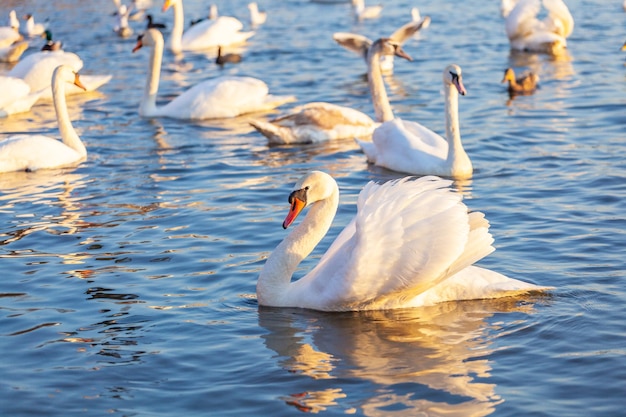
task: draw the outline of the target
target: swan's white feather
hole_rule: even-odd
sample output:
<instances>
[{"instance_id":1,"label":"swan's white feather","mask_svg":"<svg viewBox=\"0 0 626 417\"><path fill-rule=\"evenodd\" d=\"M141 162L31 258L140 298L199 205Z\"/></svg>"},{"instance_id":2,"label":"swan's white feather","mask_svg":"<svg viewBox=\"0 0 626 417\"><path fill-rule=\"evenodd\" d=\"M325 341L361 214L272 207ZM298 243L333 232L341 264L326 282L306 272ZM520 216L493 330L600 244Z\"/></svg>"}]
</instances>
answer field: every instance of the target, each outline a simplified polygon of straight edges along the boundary
<instances>
[{"instance_id":1,"label":"swan's white feather","mask_svg":"<svg viewBox=\"0 0 626 417\"><path fill-rule=\"evenodd\" d=\"M254 35L254 32L241 32L243 25L238 19L228 16L221 16L214 20L206 20L190 27L182 36L182 44L183 50L196 50L214 47L231 45L243 43L249 38Z\"/></svg>"}]
</instances>

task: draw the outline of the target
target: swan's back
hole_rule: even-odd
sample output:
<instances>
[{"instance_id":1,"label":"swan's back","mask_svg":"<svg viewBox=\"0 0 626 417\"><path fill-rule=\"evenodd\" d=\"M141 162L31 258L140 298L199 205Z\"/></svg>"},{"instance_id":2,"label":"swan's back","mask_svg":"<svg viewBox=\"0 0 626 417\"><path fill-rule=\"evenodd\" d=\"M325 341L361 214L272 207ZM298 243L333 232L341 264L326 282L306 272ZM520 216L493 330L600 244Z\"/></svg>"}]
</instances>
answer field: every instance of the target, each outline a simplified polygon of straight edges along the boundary
<instances>
[{"instance_id":1,"label":"swan's back","mask_svg":"<svg viewBox=\"0 0 626 417\"><path fill-rule=\"evenodd\" d=\"M67 65L77 72L83 67L83 62L76 54L62 51L47 51L34 53L27 56L15 65L8 75L14 77L23 79L30 87L33 92L50 86L53 72L59 65Z\"/></svg>"},{"instance_id":2,"label":"swan's back","mask_svg":"<svg viewBox=\"0 0 626 417\"><path fill-rule=\"evenodd\" d=\"M237 19L229 16L221 16L214 20L206 20L190 27L182 36L182 43L185 49L191 50L230 45L244 42L248 38L252 36L255 32L240 32L244 25Z\"/></svg>"},{"instance_id":3,"label":"swan's back","mask_svg":"<svg viewBox=\"0 0 626 417\"><path fill-rule=\"evenodd\" d=\"M29 171L73 165L85 158L76 151L60 141L50 137L42 135L17 135L0 142L0 172Z\"/></svg>"}]
</instances>

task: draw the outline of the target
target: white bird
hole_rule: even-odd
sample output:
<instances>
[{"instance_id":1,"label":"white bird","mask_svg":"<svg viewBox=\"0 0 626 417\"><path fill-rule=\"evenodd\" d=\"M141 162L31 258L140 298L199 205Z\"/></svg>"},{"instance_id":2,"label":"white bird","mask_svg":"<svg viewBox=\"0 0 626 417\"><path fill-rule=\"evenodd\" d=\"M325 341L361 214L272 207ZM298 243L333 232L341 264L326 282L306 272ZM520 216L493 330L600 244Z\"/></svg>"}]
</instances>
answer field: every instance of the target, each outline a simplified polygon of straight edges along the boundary
<instances>
[{"instance_id":1,"label":"white bird","mask_svg":"<svg viewBox=\"0 0 626 417\"><path fill-rule=\"evenodd\" d=\"M17 31L19 31L20 25L19 19L17 18L17 14L15 10L11 10L9 14L9 27L11 27Z\"/></svg>"},{"instance_id":2,"label":"white bird","mask_svg":"<svg viewBox=\"0 0 626 417\"><path fill-rule=\"evenodd\" d=\"M19 31L19 21L17 18L15 10L12 10L9 14L9 26L0 26L0 47L6 47L12 45L17 42L22 40L23 38Z\"/></svg>"},{"instance_id":3,"label":"white bird","mask_svg":"<svg viewBox=\"0 0 626 417\"><path fill-rule=\"evenodd\" d=\"M259 306L295 307L327 311L357 311L420 307L448 301L502 297L548 289L507 277L499 273L472 265L494 251L488 222L481 212L468 213L468 208L462 201L462 196L449 188L451 182L430 176L417 179L407 178L382 184L368 183L358 196L356 215L335 240L313 269L297 281L291 282L292 276L303 259L307 257L328 231L338 207L339 189L333 177L319 171L312 171L297 182L289 198L290 209L282 227L287 228L305 207L310 207L305 219L281 242L267 259L259 275L256 289Z\"/></svg>"},{"instance_id":4,"label":"white bird","mask_svg":"<svg viewBox=\"0 0 626 417\"><path fill-rule=\"evenodd\" d=\"M43 135L37 135L23 134L12 136L0 142L0 172L27 171L34 171L39 169L56 168L74 165L86 159L87 153L86 149L80 138L72 126L67 108L64 90L66 83L70 82L77 86L82 87L78 75L71 67L63 65L56 68L52 77L52 88L57 121L62 141Z\"/></svg>"},{"instance_id":5,"label":"white bird","mask_svg":"<svg viewBox=\"0 0 626 417\"><path fill-rule=\"evenodd\" d=\"M574 20L565 3L561 0L519 0L506 16L505 25L506 32L513 50L557 54L567 47L566 38L570 36L574 27ZM537 16L541 10L541 2L549 14L543 20L539 20Z\"/></svg>"},{"instance_id":6,"label":"white bird","mask_svg":"<svg viewBox=\"0 0 626 417\"><path fill-rule=\"evenodd\" d=\"M374 41L365 36L357 34L344 32L337 32L333 34L333 38L338 44L362 57L367 64L367 52ZM398 28L389 38L392 42L402 45L419 31L429 26L431 20L429 16L425 16L417 21L412 21ZM381 55L381 69L384 73L389 74L393 73L394 61L394 55Z\"/></svg>"},{"instance_id":7,"label":"white bird","mask_svg":"<svg viewBox=\"0 0 626 417\"><path fill-rule=\"evenodd\" d=\"M365 19L369 19L378 18L382 11L383 6L381 5L369 6L365 7L364 0L352 0L352 4L354 13L356 19L360 21Z\"/></svg>"},{"instance_id":8,"label":"white bird","mask_svg":"<svg viewBox=\"0 0 626 417\"><path fill-rule=\"evenodd\" d=\"M183 51L199 50L221 46L227 46L245 43L247 39L254 35L254 32L241 32L243 25L238 19L228 16L223 16L219 17L214 20L204 20L190 27L187 31L183 33L184 27L184 19L183 4L182 0L164 0L163 11L165 11L171 7L174 9L174 22L170 38L169 46L172 51L176 53Z\"/></svg>"},{"instance_id":9,"label":"white bird","mask_svg":"<svg viewBox=\"0 0 626 417\"><path fill-rule=\"evenodd\" d=\"M28 49L29 43L25 41L17 42L7 46L1 47L0 45L0 62L7 62L11 63L16 62L20 59L25 50Z\"/></svg>"},{"instance_id":10,"label":"white bird","mask_svg":"<svg viewBox=\"0 0 626 417\"><path fill-rule=\"evenodd\" d=\"M43 91L35 92L31 92L30 86L23 80L19 78L4 76L0 76L0 90L3 94L0 94L0 117L4 117L13 114L29 111L34 104L40 97Z\"/></svg>"},{"instance_id":11,"label":"white bird","mask_svg":"<svg viewBox=\"0 0 626 417\"><path fill-rule=\"evenodd\" d=\"M26 14L24 17L26 21L24 32L25 35L29 37L34 37L43 35L46 29L45 25L39 23L35 23L34 18L32 14Z\"/></svg>"},{"instance_id":12,"label":"white bird","mask_svg":"<svg viewBox=\"0 0 626 417\"><path fill-rule=\"evenodd\" d=\"M443 79L445 99L446 139L418 123L395 118L391 109L380 70L371 70L369 79L371 92L377 114L381 114L384 123L373 132L372 142L357 141L371 163L396 171L418 175L437 175L462 179L471 178L473 171L472 163L462 146L459 128L458 107L458 94L467 94L462 82L461 67L453 64L446 67L443 73ZM372 66L378 66L379 58L375 45L382 41L378 39L370 49L368 64Z\"/></svg>"},{"instance_id":13,"label":"white bird","mask_svg":"<svg viewBox=\"0 0 626 417\"><path fill-rule=\"evenodd\" d=\"M250 77L221 77L202 82L189 89L164 106L157 107L156 102L158 91L164 40L161 33L155 29L149 29L144 34L139 36L133 53L144 46L152 47L148 74L145 88L139 111L140 115L146 117L156 117L160 116L183 119L198 119L229 118L252 112L267 111L288 102L296 100L291 96L273 96L268 94L268 87L263 81Z\"/></svg>"},{"instance_id":14,"label":"white bird","mask_svg":"<svg viewBox=\"0 0 626 417\"><path fill-rule=\"evenodd\" d=\"M55 51L42 51L33 53L28 55L14 66L7 75L13 77L20 78L29 84L31 91L45 90L42 94L42 98L47 99L52 98L52 92L50 86L53 72L60 65L68 65L76 72L80 71L83 66L83 62L78 55L60 50ZM113 75L81 75L81 82L85 89L70 85L63 89L66 94L75 94L85 91L93 91L110 81Z\"/></svg>"},{"instance_id":15,"label":"white bird","mask_svg":"<svg viewBox=\"0 0 626 417\"><path fill-rule=\"evenodd\" d=\"M296 108L287 114L266 122L260 121L252 121L251 125L258 131L268 138L270 144L314 143L338 139L370 136L374 130L379 124L362 112L346 107L324 102L313 102ZM385 49L384 54L395 55L411 61L410 57L405 53L399 45L395 44Z\"/></svg>"},{"instance_id":16,"label":"white bird","mask_svg":"<svg viewBox=\"0 0 626 417\"><path fill-rule=\"evenodd\" d=\"M113 29L113 31L121 37L125 38L131 36L133 33L133 29L130 27L128 22L130 14L130 11L125 4L120 4L120 5L115 16L116 18L116 23Z\"/></svg>"},{"instance_id":17,"label":"white bird","mask_svg":"<svg viewBox=\"0 0 626 417\"><path fill-rule=\"evenodd\" d=\"M250 12L250 18L251 26L257 26L265 23L267 18L267 12L263 12L259 11L258 6L256 2L252 2L248 4L248 8Z\"/></svg>"}]
</instances>

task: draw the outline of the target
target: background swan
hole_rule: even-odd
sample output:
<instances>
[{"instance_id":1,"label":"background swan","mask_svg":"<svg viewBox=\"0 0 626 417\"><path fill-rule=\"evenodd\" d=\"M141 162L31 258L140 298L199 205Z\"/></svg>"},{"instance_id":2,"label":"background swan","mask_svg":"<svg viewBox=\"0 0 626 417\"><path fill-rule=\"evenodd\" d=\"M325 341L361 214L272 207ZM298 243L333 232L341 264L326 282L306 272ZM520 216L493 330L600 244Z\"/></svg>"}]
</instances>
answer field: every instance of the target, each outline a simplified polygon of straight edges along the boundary
<instances>
[{"instance_id":1,"label":"background swan","mask_svg":"<svg viewBox=\"0 0 626 417\"><path fill-rule=\"evenodd\" d=\"M0 94L0 117L4 117L13 114L29 111L36 101L40 98L42 91L36 92L31 92L30 86L23 80L19 78L0 76L0 90L3 94Z\"/></svg>"},{"instance_id":2,"label":"background swan","mask_svg":"<svg viewBox=\"0 0 626 417\"><path fill-rule=\"evenodd\" d=\"M419 175L428 174L451 177L459 179L470 178L473 172L472 164L461 143L458 114L458 94L466 94L462 81L461 67L453 64L446 67L443 72L443 79L445 99L446 139L416 122L404 121L393 116L386 93L382 75L374 69L369 71L370 88L375 106L381 107L376 112L382 114L384 123L373 132L372 142L357 141L371 163L396 171ZM379 58L373 45L369 53L368 64L375 67L379 66Z\"/></svg>"},{"instance_id":3,"label":"background swan","mask_svg":"<svg viewBox=\"0 0 626 417\"><path fill-rule=\"evenodd\" d=\"M258 6L256 2L252 2L247 5L250 13L250 22L252 27L257 26L265 23L267 19L267 12L263 12L259 11Z\"/></svg>"},{"instance_id":4,"label":"background swan","mask_svg":"<svg viewBox=\"0 0 626 417\"><path fill-rule=\"evenodd\" d=\"M44 24L39 23L35 23L34 16L31 14L27 14L24 16L26 23L24 26L24 34L29 37L41 36L45 32L46 28Z\"/></svg>"},{"instance_id":5,"label":"background swan","mask_svg":"<svg viewBox=\"0 0 626 417\"><path fill-rule=\"evenodd\" d=\"M379 17L382 11L383 6L381 5L369 6L365 7L364 0L352 0L353 11L356 19L358 20L371 19Z\"/></svg>"},{"instance_id":6,"label":"background swan","mask_svg":"<svg viewBox=\"0 0 626 417\"><path fill-rule=\"evenodd\" d=\"M561 0L519 0L510 11L506 17L505 28L512 49L522 51L558 54L566 47L566 38L570 36L574 27L574 20L565 3ZM537 17L541 10L541 3L546 8L548 15L540 21Z\"/></svg>"},{"instance_id":7,"label":"background swan","mask_svg":"<svg viewBox=\"0 0 626 417\"><path fill-rule=\"evenodd\" d=\"M140 115L147 117L156 117L160 116L184 119L203 119L235 117L246 113L269 110L296 99L291 96L270 96L267 85L261 80L250 77L220 77L197 84L164 106L157 107L156 102L159 83L164 40L161 33L155 29L150 29L143 35L139 36L133 52L144 46L152 47L147 80L139 111Z\"/></svg>"},{"instance_id":8,"label":"background swan","mask_svg":"<svg viewBox=\"0 0 626 417\"><path fill-rule=\"evenodd\" d=\"M69 66L76 72L80 71L83 66L83 62L78 55L60 50L55 51L42 51L29 54L16 64L13 68L7 75L11 77L21 78L29 85L32 91L38 91L44 89L41 98L52 98L52 91L50 87L53 72L60 65L65 65ZM67 94L74 94L86 91L93 91L110 81L113 75L82 75L80 80L85 89L76 87L72 84L62 90Z\"/></svg>"},{"instance_id":9,"label":"background swan","mask_svg":"<svg viewBox=\"0 0 626 417\"><path fill-rule=\"evenodd\" d=\"M314 268L298 281L290 282L301 261L308 256L329 229L338 207L339 191L337 184L329 175L319 171L313 171L298 181L289 197L290 210L283 224L286 229L305 207L310 207L306 217L276 248L268 258L260 273L257 284L257 298L260 305L280 307L296 307L328 311L378 310L424 306L447 301L498 297L545 289L472 265L494 250L488 222L480 212L469 213L460 195L448 189L451 182L434 177L410 178L388 182L382 185L371 182L364 187L358 198L356 215L339 235Z\"/></svg>"},{"instance_id":10,"label":"background swan","mask_svg":"<svg viewBox=\"0 0 626 417\"><path fill-rule=\"evenodd\" d=\"M81 84L78 75L71 67L63 65L55 69L52 78L52 87L55 110L59 129L62 141L43 135L32 135L24 134L12 136L5 140L0 142L0 172L9 172L26 170L33 171L40 169L63 167L75 164L85 159L87 154L86 148L71 124L67 108L64 89L68 81L81 88Z\"/></svg>"},{"instance_id":11,"label":"background swan","mask_svg":"<svg viewBox=\"0 0 626 417\"><path fill-rule=\"evenodd\" d=\"M9 26L0 26L0 47L6 47L11 45L23 39L22 35L19 32L19 27L20 25L15 10L11 10L9 13Z\"/></svg>"},{"instance_id":12,"label":"background swan","mask_svg":"<svg viewBox=\"0 0 626 417\"><path fill-rule=\"evenodd\" d=\"M362 57L367 64L367 52L374 41L362 35L344 32L337 32L333 34L333 38L338 44ZM416 21L412 21L398 28L388 39L400 45L402 45L415 34L422 29L428 27L431 20L428 15ZM381 55L381 70L385 73L392 73L394 64L394 55Z\"/></svg>"},{"instance_id":13,"label":"background swan","mask_svg":"<svg viewBox=\"0 0 626 417\"><path fill-rule=\"evenodd\" d=\"M174 11L174 21L169 44L170 49L176 53L183 51L198 50L220 46L225 46L245 43L247 39L254 35L254 32L241 32L243 25L238 19L228 16L220 16L213 20L203 20L192 26L184 33L184 17L183 4L182 0L165 0L163 6L163 12L172 7Z\"/></svg>"},{"instance_id":14,"label":"background swan","mask_svg":"<svg viewBox=\"0 0 626 417\"><path fill-rule=\"evenodd\" d=\"M268 138L270 144L313 143L337 139L370 136L372 132L379 124L373 121L370 117L359 111L346 107L324 102L314 102L296 108L286 115L274 119L269 122L254 121L250 124L258 131ZM375 43L373 48L378 48L379 55L395 55L411 61L411 59L397 43L381 51L382 43ZM383 121L383 115L377 111L377 117L379 121Z\"/></svg>"},{"instance_id":15,"label":"background swan","mask_svg":"<svg viewBox=\"0 0 626 417\"><path fill-rule=\"evenodd\" d=\"M20 42L17 42L11 45L2 47L0 45L0 62L6 62L11 63L19 61L24 52L29 46L28 42L24 41Z\"/></svg>"}]
</instances>

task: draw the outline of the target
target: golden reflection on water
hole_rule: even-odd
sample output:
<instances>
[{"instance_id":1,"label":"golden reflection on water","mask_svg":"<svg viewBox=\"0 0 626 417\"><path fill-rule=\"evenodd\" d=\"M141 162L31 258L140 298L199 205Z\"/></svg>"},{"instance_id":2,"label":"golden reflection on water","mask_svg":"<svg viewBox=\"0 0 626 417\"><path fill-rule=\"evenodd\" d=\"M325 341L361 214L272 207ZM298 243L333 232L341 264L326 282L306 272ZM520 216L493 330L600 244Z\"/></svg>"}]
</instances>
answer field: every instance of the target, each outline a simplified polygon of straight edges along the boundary
<instances>
[{"instance_id":1,"label":"golden reflection on water","mask_svg":"<svg viewBox=\"0 0 626 417\"><path fill-rule=\"evenodd\" d=\"M349 398L350 405L359 399L361 412L368 416L414 416L420 413L431 416L485 416L494 412L496 406L505 400L496 393L495 384L487 382L491 371L489 356L492 352L490 330L495 330L486 320L496 313L511 312L532 313L533 305L521 304L515 298L442 304L427 308L404 310L333 314L288 309L284 310L265 308L259 309L259 324L269 332L263 338L267 347L278 354L279 365L289 372L315 379L337 380L331 389L279 396L288 404L297 407L300 411L318 412L337 405L337 400L347 397L340 381L362 380L381 388L401 384L415 384L416 391L401 395L395 390L368 388L371 395L361 399ZM450 399L447 401L436 401L432 398ZM355 412L346 408L345 413ZM440 394L432 395L433 389Z\"/></svg>"}]
</instances>

